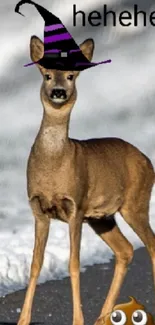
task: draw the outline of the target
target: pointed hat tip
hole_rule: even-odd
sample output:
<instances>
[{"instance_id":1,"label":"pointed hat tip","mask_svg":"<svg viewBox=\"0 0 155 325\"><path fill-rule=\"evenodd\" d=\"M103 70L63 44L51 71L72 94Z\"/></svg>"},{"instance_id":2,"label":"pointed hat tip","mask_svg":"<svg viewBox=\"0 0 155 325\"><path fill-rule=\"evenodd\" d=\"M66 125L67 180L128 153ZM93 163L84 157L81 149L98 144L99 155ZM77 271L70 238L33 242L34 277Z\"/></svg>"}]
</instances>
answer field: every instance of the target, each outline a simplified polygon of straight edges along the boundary
<instances>
[{"instance_id":1,"label":"pointed hat tip","mask_svg":"<svg viewBox=\"0 0 155 325\"><path fill-rule=\"evenodd\" d=\"M16 12L24 17L26 16L20 12L15 10L15 12Z\"/></svg>"},{"instance_id":2,"label":"pointed hat tip","mask_svg":"<svg viewBox=\"0 0 155 325\"><path fill-rule=\"evenodd\" d=\"M18 3L17 4L15 8L15 12L23 16L24 17L25 17L19 10L21 5L23 4L23 1L21 1Z\"/></svg>"},{"instance_id":3,"label":"pointed hat tip","mask_svg":"<svg viewBox=\"0 0 155 325\"><path fill-rule=\"evenodd\" d=\"M29 4L34 5L41 15L44 20L46 21L47 17L47 15L50 15L50 17L53 16L52 13L51 13L46 9L40 5L31 0L20 0L17 4L15 8L15 12L19 13L20 14L25 17L19 10L21 5L22 6L24 4Z\"/></svg>"},{"instance_id":4,"label":"pointed hat tip","mask_svg":"<svg viewBox=\"0 0 155 325\"><path fill-rule=\"evenodd\" d=\"M30 4L36 5L36 3L30 0L22 0L18 2L15 8L15 12L18 13L24 17L26 16L22 14L19 10L22 5L27 3Z\"/></svg>"}]
</instances>

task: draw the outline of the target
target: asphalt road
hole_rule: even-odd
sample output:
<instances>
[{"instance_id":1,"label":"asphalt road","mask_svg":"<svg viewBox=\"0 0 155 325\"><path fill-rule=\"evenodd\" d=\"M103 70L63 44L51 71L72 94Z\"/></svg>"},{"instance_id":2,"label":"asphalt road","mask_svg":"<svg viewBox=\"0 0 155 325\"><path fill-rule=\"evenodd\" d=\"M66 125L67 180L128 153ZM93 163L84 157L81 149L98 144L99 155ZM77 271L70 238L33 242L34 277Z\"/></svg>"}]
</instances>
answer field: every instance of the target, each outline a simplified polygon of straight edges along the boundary
<instances>
[{"instance_id":1,"label":"asphalt road","mask_svg":"<svg viewBox=\"0 0 155 325\"><path fill-rule=\"evenodd\" d=\"M72 321L72 307L70 281L69 277L64 279L56 281L50 281L37 287L33 308L32 320L32 324L57 325L71 325ZM128 296L132 295L141 303L145 305L147 311L155 315L155 296L150 259L145 248L141 248L135 251L134 258L127 275L118 300L117 303L121 303L128 302L129 300ZM85 324L92 325L99 314L102 305L106 297L113 273L114 265L114 260L112 260L110 264L97 265L90 267L83 273L81 273L81 287L83 308L85 319ZM4 298L0 298L0 325L15 325L19 316L19 309L21 308L24 298L25 290L22 290L9 295Z\"/></svg>"}]
</instances>

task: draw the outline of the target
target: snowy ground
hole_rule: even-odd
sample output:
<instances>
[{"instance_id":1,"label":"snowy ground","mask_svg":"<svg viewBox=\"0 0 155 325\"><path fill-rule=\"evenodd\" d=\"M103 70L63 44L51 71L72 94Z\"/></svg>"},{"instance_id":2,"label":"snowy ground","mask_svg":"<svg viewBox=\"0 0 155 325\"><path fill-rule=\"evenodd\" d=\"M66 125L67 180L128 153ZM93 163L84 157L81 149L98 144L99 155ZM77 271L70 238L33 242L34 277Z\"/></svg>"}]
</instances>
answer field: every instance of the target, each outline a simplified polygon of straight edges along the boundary
<instances>
[{"instance_id":1,"label":"snowy ground","mask_svg":"<svg viewBox=\"0 0 155 325\"><path fill-rule=\"evenodd\" d=\"M0 209L0 292L1 296L25 286L28 280L29 270L32 254L34 235L34 225L30 209L27 202L25 173L28 154L39 125L42 114L42 109L39 97L39 90L41 82L41 77L35 67L23 68L24 64L30 62L29 53L29 39L32 34L43 37L43 21L37 12L32 6L26 5L21 8L25 18L13 12L16 1L6 0L4 4L0 3L1 52L0 67L1 74L0 83ZM43 4L61 18L76 39L78 43L89 37L95 37L96 47L93 61L99 61L111 58L113 63L89 69L82 73L78 81L78 100L72 115L70 133L71 137L83 138L107 136L118 136L134 144L150 157L155 165L155 110L154 106L155 92L155 66L154 61L155 53L154 28L130 28L124 29L119 26L115 28L93 28L72 27L72 7L75 2L79 9L87 11L98 10L103 4L101 0L96 1L95 6L93 0L87 0L87 5L81 0L77 1L69 0L52 1L52 5L46 0ZM49 279L64 277L67 273L69 249L68 226L57 222L52 222L51 229L44 264L39 281L43 282ZM83 226L83 232L81 258L82 267L99 262L108 262L112 254L105 244L98 238L94 234L87 226ZM124 233L132 242L135 248L143 245L130 228L125 224L121 217L117 216L119 224ZM125 8L131 10L132 1L105 1L119 11ZM155 231L155 188L152 193L151 208L151 225ZM139 1L142 9L152 10L152 0L143 5L143 1Z\"/></svg>"}]
</instances>

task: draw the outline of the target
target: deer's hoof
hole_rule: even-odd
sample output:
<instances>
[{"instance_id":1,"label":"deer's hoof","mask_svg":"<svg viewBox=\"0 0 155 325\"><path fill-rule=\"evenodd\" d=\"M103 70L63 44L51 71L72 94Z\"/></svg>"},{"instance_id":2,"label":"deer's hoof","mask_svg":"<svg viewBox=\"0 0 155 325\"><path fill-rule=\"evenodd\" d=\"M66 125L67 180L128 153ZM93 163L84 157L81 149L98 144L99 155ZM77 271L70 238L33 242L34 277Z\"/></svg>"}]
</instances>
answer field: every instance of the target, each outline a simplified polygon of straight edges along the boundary
<instances>
[{"instance_id":1,"label":"deer's hoof","mask_svg":"<svg viewBox=\"0 0 155 325\"><path fill-rule=\"evenodd\" d=\"M18 325L29 325L30 323L30 317L26 318L20 318L17 324Z\"/></svg>"}]
</instances>

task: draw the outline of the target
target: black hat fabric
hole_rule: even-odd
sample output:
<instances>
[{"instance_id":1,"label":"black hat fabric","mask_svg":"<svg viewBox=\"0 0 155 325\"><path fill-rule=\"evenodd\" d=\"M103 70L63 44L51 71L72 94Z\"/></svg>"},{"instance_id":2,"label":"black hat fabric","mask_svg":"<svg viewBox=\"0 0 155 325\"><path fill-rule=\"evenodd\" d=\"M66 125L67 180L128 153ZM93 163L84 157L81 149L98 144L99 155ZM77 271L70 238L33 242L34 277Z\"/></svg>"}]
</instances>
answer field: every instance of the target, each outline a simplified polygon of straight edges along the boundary
<instances>
[{"instance_id":1,"label":"black hat fabric","mask_svg":"<svg viewBox=\"0 0 155 325\"><path fill-rule=\"evenodd\" d=\"M19 10L20 6L26 3L34 5L44 20L45 21L44 34L44 55L39 61L26 64L25 67L30 66L34 64L38 64L42 66L47 69L54 69L66 71L70 71L74 70L77 71L81 71L97 65L111 62L111 60L101 61L103 62L94 63L90 62L84 55L80 49L80 48L76 43L71 35L66 28L62 23L60 19L47 10L45 8L30 0L24 1L26 0L22 0L15 6L15 12L16 12L24 16Z\"/></svg>"}]
</instances>

